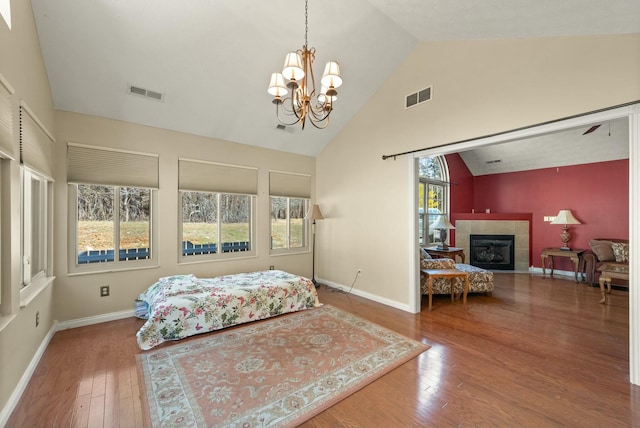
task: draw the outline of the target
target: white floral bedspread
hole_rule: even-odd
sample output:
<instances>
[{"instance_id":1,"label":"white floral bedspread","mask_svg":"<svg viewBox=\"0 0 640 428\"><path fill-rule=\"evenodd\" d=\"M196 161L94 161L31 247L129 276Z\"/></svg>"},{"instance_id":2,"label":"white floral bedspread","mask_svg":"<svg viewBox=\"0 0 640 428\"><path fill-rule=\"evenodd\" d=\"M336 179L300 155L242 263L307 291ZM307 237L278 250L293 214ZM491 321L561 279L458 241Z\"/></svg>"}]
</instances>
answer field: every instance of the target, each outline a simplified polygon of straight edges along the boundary
<instances>
[{"instance_id":1,"label":"white floral bedspread","mask_svg":"<svg viewBox=\"0 0 640 428\"><path fill-rule=\"evenodd\" d=\"M137 341L140 349L147 350L168 340L176 340L194 335L224 328L229 326L262 319L286 313L293 312L320 305L315 287L311 280L279 270L264 271L231 275L212 278L198 278L193 275L178 275L161 278L138 298L149 305L148 319L137 333Z\"/></svg>"}]
</instances>

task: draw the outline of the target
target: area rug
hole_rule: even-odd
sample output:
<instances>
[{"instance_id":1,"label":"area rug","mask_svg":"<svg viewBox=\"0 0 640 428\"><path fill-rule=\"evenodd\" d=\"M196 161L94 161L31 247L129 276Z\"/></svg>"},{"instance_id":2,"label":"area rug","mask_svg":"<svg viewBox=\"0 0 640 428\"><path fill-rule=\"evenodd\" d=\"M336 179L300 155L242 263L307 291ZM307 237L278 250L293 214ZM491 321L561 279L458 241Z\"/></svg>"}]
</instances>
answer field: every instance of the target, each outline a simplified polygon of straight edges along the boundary
<instances>
[{"instance_id":1,"label":"area rug","mask_svg":"<svg viewBox=\"0 0 640 428\"><path fill-rule=\"evenodd\" d=\"M205 337L147 352L137 356L144 380L151 424L155 427L242 427L295 426L317 414L426 350L429 346L403 336L334 307L326 305L321 307L281 316L209 335Z\"/></svg>"}]
</instances>

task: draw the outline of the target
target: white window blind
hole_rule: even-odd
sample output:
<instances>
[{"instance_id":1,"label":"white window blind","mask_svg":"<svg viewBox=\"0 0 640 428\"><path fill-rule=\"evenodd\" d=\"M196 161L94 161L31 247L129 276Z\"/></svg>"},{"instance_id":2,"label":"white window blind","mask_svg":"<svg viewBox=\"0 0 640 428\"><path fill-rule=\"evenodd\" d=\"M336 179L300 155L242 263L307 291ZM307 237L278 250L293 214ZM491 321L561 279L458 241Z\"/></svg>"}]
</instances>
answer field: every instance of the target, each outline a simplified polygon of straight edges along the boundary
<instances>
[{"instance_id":1,"label":"white window blind","mask_svg":"<svg viewBox=\"0 0 640 428\"><path fill-rule=\"evenodd\" d=\"M31 111L24 105L20 105L20 159L23 164L46 177L53 178L54 162L54 138L44 127Z\"/></svg>"},{"instance_id":2,"label":"white window blind","mask_svg":"<svg viewBox=\"0 0 640 428\"><path fill-rule=\"evenodd\" d=\"M0 75L0 150L6 155L10 157L14 157L14 128L13 91Z\"/></svg>"},{"instance_id":3,"label":"white window blind","mask_svg":"<svg viewBox=\"0 0 640 428\"><path fill-rule=\"evenodd\" d=\"M269 192L270 196L275 196L299 198L305 198L309 199L311 196L311 175L275 171L270 171L269 176Z\"/></svg>"},{"instance_id":4,"label":"white window blind","mask_svg":"<svg viewBox=\"0 0 640 428\"><path fill-rule=\"evenodd\" d=\"M243 166L224 164L187 159L179 159L179 190L184 191L216 192L223 193L230 193L252 195L257 195L258 179L257 168Z\"/></svg>"},{"instance_id":5,"label":"white window blind","mask_svg":"<svg viewBox=\"0 0 640 428\"><path fill-rule=\"evenodd\" d=\"M159 157L155 154L142 153L119 150L103 147L83 145L74 143L67 143L67 183L84 184L91 184L121 186L159 189Z\"/></svg>"}]
</instances>

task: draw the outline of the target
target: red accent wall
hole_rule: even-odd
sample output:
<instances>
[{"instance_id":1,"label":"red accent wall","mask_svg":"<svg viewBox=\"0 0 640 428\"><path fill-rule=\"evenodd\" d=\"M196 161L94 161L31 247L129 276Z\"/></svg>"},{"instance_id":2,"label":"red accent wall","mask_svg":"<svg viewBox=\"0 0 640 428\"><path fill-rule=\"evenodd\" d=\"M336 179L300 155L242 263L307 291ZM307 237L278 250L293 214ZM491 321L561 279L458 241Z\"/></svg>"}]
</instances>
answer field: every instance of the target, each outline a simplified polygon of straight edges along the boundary
<instances>
[{"instance_id":1,"label":"red accent wall","mask_svg":"<svg viewBox=\"0 0 640 428\"><path fill-rule=\"evenodd\" d=\"M560 246L561 225L554 225L543 221L544 216L555 216L560 209L571 209L574 215L583 224L571 226L572 239L569 245L573 248L589 249L588 240L596 238L629 238L629 164L628 160L613 161L580 165L474 177L472 181L471 192L473 199L471 207L477 213L484 213L487 208L493 213L532 213L531 236L531 259L534 266L541 267L540 255L543 248ZM470 197L466 178L459 180L464 183L461 195L453 197L458 188L454 185L451 189L452 212L471 212L457 208L467 207L468 202L457 200ZM468 171L466 165L462 169L456 161L449 163L451 177L464 177ZM569 259L556 259L556 268L563 270L572 270Z\"/></svg>"},{"instance_id":2,"label":"red accent wall","mask_svg":"<svg viewBox=\"0 0 640 428\"><path fill-rule=\"evenodd\" d=\"M454 154L444 155L448 166L451 185L450 186L450 209L451 213L470 213L474 205L474 178L459 154L455 153Z\"/></svg>"}]
</instances>

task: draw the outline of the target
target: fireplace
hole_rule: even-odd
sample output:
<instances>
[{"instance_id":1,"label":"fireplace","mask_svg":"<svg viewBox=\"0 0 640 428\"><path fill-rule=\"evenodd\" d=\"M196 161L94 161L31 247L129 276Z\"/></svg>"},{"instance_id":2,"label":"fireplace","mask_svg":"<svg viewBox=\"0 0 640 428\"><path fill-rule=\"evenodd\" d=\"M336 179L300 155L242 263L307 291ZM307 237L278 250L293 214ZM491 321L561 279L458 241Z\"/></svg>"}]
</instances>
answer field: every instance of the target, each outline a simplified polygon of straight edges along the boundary
<instances>
[{"instance_id":1,"label":"fireplace","mask_svg":"<svg viewBox=\"0 0 640 428\"><path fill-rule=\"evenodd\" d=\"M514 235L484 235L472 234L470 237L470 264L484 269L495 270L514 270Z\"/></svg>"}]
</instances>

